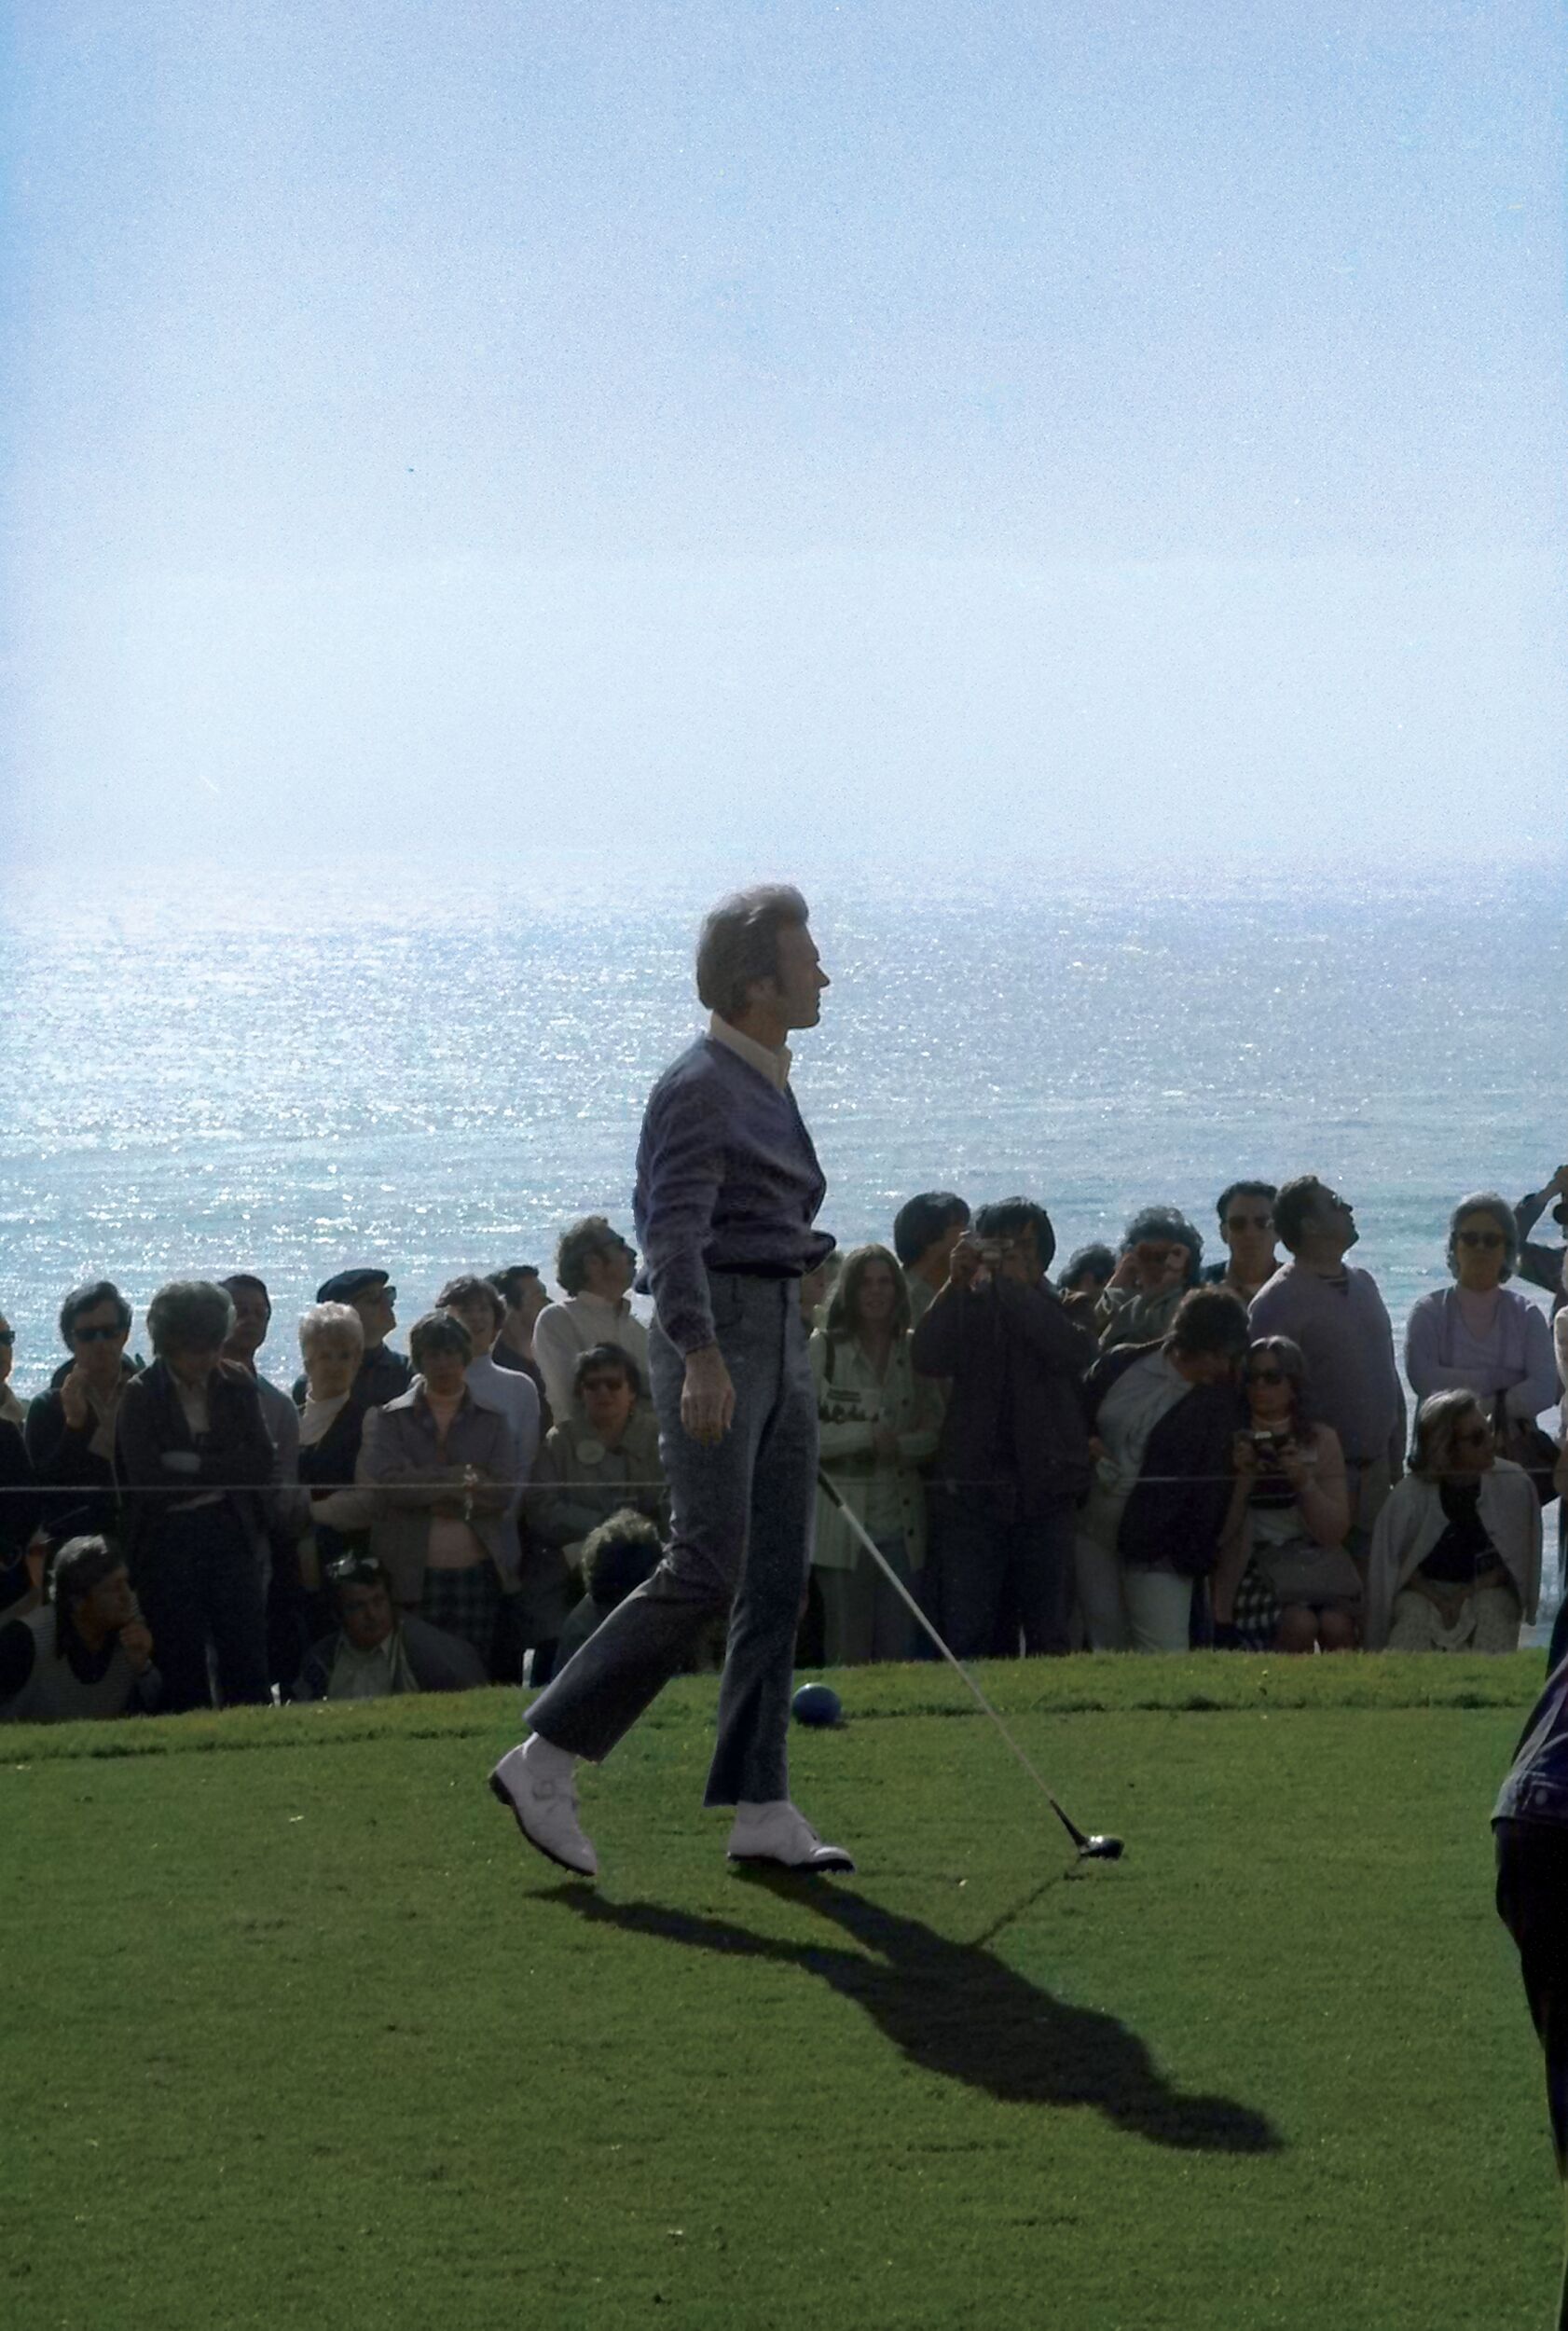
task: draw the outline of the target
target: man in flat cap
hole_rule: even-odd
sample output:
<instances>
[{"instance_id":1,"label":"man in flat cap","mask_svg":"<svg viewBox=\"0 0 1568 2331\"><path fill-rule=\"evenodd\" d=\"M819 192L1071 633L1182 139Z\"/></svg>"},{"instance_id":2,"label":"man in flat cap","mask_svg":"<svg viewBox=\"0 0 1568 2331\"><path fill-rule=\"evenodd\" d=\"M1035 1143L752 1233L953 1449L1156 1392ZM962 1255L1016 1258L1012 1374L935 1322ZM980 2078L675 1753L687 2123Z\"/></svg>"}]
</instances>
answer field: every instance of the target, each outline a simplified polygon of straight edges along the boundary
<instances>
[{"instance_id":1,"label":"man in flat cap","mask_svg":"<svg viewBox=\"0 0 1568 2331\"><path fill-rule=\"evenodd\" d=\"M397 1290L389 1284L389 1274L379 1269L356 1267L343 1270L325 1279L316 1290L316 1303L343 1303L354 1308L362 1322L364 1337L364 1353L351 1391L360 1408L380 1407L408 1391L414 1378L410 1364L405 1357L386 1346L384 1339L396 1325L394 1306ZM295 1400L303 1401L306 1381L301 1375L294 1388Z\"/></svg>"}]
</instances>

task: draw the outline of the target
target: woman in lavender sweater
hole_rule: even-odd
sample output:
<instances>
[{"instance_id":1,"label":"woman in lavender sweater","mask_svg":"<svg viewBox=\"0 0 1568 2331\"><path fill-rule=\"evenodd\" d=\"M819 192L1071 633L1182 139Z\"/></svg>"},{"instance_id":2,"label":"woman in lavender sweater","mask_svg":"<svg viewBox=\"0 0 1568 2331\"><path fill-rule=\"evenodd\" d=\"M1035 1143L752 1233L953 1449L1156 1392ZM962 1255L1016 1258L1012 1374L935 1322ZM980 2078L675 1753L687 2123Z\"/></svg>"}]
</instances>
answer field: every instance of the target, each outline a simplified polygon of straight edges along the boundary
<instances>
[{"instance_id":1,"label":"woman in lavender sweater","mask_svg":"<svg viewBox=\"0 0 1568 2331\"><path fill-rule=\"evenodd\" d=\"M1419 1400L1444 1389L1473 1391L1503 1431L1505 1455L1511 1455L1508 1428L1530 1424L1561 1396L1550 1329L1545 1311L1505 1286L1518 1260L1518 1234L1513 1210L1500 1194L1485 1191L1464 1197L1451 1218L1446 1257L1456 1285L1423 1297L1411 1308L1406 1332L1406 1374Z\"/></svg>"}]
</instances>

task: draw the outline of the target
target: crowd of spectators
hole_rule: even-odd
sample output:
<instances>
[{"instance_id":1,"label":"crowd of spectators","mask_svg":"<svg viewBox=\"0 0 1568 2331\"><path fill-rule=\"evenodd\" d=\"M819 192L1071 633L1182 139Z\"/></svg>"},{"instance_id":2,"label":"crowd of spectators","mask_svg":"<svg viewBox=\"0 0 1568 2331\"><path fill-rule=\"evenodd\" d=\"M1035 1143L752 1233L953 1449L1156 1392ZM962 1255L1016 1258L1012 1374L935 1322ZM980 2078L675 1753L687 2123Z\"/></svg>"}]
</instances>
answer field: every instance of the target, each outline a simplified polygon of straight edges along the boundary
<instances>
[{"instance_id":1,"label":"crowd of spectators","mask_svg":"<svg viewBox=\"0 0 1568 2331\"><path fill-rule=\"evenodd\" d=\"M1388 1313L1373 1276L1348 1260L1358 1236L1352 1205L1314 1177L1233 1182L1216 1202L1220 1260L1176 1207L1141 1207L1116 1243L1081 1248L1058 1270L1049 1213L1024 1196L970 1208L955 1192L920 1193L897 1211L889 1243L859 1246L802 1280L825 1474L800 1641L803 1664L912 1659L927 1649L912 1599L961 1658L1221 1647L1245 1651L1508 1650L1537 1613L1543 1508L1568 1481L1552 1434L1568 1364L1564 1246L1533 1236L1546 1212L1568 1234L1568 1167L1515 1207L1492 1191L1462 1197L1448 1224L1449 1286L1418 1300L1405 1327L1404 1372L1418 1402L1411 1426ZM461 1689L492 1680L543 1681L658 1564L668 1503L647 1385L648 1331L631 1304L638 1256L604 1216L571 1222L556 1247L556 1300L534 1264L449 1278L395 1350L397 1289L374 1266L336 1272L296 1324L301 1372L288 1395L257 1371L273 1325L267 1286L252 1272L163 1286L145 1310L146 1359L131 1352L132 1307L107 1278L72 1289L58 1315L64 1359L31 1401L13 1389L14 1331L0 1315L0 1720L42 1720ZM1550 1314L1506 1284L1516 1274L1552 1295Z\"/></svg>"}]
</instances>

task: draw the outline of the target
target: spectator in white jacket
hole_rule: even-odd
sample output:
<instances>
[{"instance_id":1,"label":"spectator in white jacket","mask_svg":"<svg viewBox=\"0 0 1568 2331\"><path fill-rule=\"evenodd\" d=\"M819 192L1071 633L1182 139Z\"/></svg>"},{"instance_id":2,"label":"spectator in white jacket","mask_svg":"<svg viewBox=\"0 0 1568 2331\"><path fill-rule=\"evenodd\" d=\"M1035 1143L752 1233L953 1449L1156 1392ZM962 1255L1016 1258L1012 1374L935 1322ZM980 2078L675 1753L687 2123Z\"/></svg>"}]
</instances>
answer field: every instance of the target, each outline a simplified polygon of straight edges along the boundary
<instances>
[{"instance_id":1,"label":"spectator in white jacket","mask_svg":"<svg viewBox=\"0 0 1568 2331\"><path fill-rule=\"evenodd\" d=\"M1534 1621L1538 1599L1541 1554L1540 1506L1533 1483L1521 1468L1496 1455L1491 1423L1474 1394L1458 1389L1436 1392L1420 1405L1410 1470L1389 1497L1379 1516L1369 1554L1365 1639L1369 1649L1503 1652L1517 1648L1520 1623Z\"/></svg>"},{"instance_id":2,"label":"spectator in white jacket","mask_svg":"<svg viewBox=\"0 0 1568 2331\"><path fill-rule=\"evenodd\" d=\"M565 1294L541 1311L533 1329L533 1353L544 1382L546 1399L555 1420L565 1422L571 1416L576 1363L586 1350L612 1344L629 1355L643 1386L649 1382L649 1346L646 1326L632 1313L628 1296L636 1273L637 1252L601 1215L575 1221L561 1235L557 1248L556 1277Z\"/></svg>"}]
</instances>

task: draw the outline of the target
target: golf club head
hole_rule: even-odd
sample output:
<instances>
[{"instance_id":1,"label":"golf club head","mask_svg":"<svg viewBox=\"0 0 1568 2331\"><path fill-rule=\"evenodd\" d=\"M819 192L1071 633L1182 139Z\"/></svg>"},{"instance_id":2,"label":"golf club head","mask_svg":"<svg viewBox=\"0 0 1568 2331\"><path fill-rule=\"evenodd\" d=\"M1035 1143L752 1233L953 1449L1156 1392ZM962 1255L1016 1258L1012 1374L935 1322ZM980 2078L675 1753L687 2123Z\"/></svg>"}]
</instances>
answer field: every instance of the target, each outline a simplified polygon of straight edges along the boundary
<instances>
[{"instance_id":1,"label":"golf club head","mask_svg":"<svg viewBox=\"0 0 1568 2331\"><path fill-rule=\"evenodd\" d=\"M1088 1858L1113 1861L1122 1858L1124 1851L1123 1840L1111 1835L1098 1834L1086 1837L1079 1848L1079 1859Z\"/></svg>"}]
</instances>

